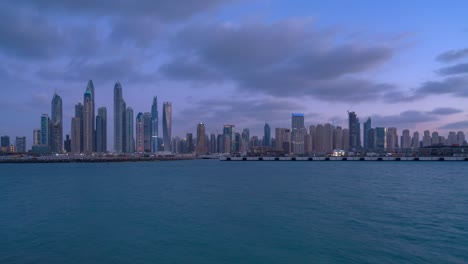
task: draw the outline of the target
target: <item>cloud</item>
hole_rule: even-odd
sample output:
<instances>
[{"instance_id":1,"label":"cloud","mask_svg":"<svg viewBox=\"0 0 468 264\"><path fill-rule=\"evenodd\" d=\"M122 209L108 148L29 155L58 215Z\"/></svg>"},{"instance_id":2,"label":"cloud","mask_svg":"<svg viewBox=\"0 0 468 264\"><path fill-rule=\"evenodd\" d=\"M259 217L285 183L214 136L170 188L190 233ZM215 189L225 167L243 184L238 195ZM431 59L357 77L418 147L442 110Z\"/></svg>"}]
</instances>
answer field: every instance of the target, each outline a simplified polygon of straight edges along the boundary
<instances>
[{"instance_id":1,"label":"cloud","mask_svg":"<svg viewBox=\"0 0 468 264\"><path fill-rule=\"evenodd\" d=\"M420 123L422 123L439 120L438 118L429 112L418 111L414 110L410 110L399 113L401 114L385 116L375 115L372 116L373 125L377 127L398 127L407 126L404 128L412 128L416 126Z\"/></svg>"},{"instance_id":2,"label":"cloud","mask_svg":"<svg viewBox=\"0 0 468 264\"><path fill-rule=\"evenodd\" d=\"M462 63L451 66L442 68L436 71L440 74L443 75L451 75L460 74L464 74L468 73L468 63Z\"/></svg>"},{"instance_id":3,"label":"cloud","mask_svg":"<svg viewBox=\"0 0 468 264\"><path fill-rule=\"evenodd\" d=\"M468 97L468 74L463 76L451 77L444 79L440 81L429 81L422 84L415 92L416 94L427 95L451 94L455 96Z\"/></svg>"},{"instance_id":4,"label":"cloud","mask_svg":"<svg viewBox=\"0 0 468 264\"><path fill-rule=\"evenodd\" d=\"M428 113L438 115L450 115L463 112L462 110L454 108L448 107L442 107L440 108L436 108Z\"/></svg>"},{"instance_id":5,"label":"cloud","mask_svg":"<svg viewBox=\"0 0 468 264\"><path fill-rule=\"evenodd\" d=\"M458 121L460 122L456 122L450 123L440 127L440 129L452 129L456 130L461 129L468 129L468 121Z\"/></svg>"},{"instance_id":6,"label":"cloud","mask_svg":"<svg viewBox=\"0 0 468 264\"><path fill-rule=\"evenodd\" d=\"M395 50L387 44L375 43L365 44L356 42L340 44L333 42L336 33L316 30L310 19L291 19L272 23L250 22L239 24L191 24L180 31L172 41L172 52L183 56L186 60L173 59L162 66L161 73L168 78L189 81L205 81L206 71L236 84L240 90L267 95L293 97L309 96L329 101L353 101L358 102L376 100L386 91L395 87L390 84L373 82L356 76L374 69L391 58ZM179 71L167 71L168 66L175 69L186 69ZM197 71L201 74L192 74Z\"/></svg>"},{"instance_id":7,"label":"cloud","mask_svg":"<svg viewBox=\"0 0 468 264\"><path fill-rule=\"evenodd\" d=\"M463 48L465 49L454 50L450 50L442 53L437 56L436 59L437 61L445 63L448 63L468 57L468 48Z\"/></svg>"}]
</instances>

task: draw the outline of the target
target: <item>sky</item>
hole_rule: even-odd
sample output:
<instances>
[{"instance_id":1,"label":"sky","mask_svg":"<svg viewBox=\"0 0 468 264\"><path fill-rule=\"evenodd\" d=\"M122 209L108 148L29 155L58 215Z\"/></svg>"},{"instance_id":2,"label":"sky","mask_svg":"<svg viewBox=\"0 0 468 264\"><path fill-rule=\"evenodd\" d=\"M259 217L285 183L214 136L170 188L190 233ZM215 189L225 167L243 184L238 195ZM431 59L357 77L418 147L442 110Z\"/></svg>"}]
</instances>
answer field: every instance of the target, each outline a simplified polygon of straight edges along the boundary
<instances>
[{"instance_id":1,"label":"sky","mask_svg":"<svg viewBox=\"0 0 468 264\"><path fill-rule=\"evenodd\" d=\"M370 116L374 126L391 126L412 131L436 130L444 136L450 131L468 132L468 36L467 1L389 1L227 0L193 0L189 1L153 0L127 1L122 0L82 1L60 0L2 0L0 4L0 135L26 136L30 145L34 128L40 128L40 117L44 112L50 115L52 98L55 92L63 98L64 134L69 134L75 104L82 101L88 80L92 79L95 86L96 108L106 106L108 113L108 148L112 150L113 124L113 88L116 81L121 81L125 102L136 112L150 112L153 95L158 97L161 121L163 101L173 102L173 137L195 132L198 122L205 122L207 133L222 131L223 124L235 124L237 132L249 127L251 134L262 136L265 122L274 127L291 127L291 112L305 113L305 125L329 123L347 128L347 111L355 111L362 123Z\"/></svg>"}]
</instances>

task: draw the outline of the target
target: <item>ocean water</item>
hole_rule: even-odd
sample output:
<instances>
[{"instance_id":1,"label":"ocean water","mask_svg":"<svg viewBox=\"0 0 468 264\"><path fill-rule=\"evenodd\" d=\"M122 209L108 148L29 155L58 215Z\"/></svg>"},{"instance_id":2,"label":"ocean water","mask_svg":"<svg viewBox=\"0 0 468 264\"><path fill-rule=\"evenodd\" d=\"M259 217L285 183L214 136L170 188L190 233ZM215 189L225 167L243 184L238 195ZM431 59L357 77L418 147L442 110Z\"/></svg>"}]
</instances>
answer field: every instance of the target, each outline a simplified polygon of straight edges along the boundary
<instances>
[{"instance_id":1,"label":"ocean water","mask_svg":"<svg viewBox=\"0 0 468 264\"><path fill-rule=\"evenodd\" d=\"M0 263L259 263L468 263L468 163L446 162L224 162L205 160L190 161L88 164L0 164Z\"/></svg>"}]
</instances>

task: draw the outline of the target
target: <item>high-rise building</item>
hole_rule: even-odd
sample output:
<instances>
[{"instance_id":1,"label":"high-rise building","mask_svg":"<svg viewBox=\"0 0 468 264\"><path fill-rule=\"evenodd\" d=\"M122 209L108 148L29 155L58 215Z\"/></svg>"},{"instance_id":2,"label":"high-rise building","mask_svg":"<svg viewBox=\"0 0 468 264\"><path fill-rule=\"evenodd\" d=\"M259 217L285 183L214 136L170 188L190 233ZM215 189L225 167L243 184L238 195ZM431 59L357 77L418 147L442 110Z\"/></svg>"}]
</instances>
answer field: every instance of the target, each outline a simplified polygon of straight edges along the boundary
<instances>
[{"instance_id":1,"label":"high-rise building","mask_svg":"<svg viewBox=\"0 0 468 264\"><path fill-rule=\"evenodd\" d=\"M375 132L376 133L374 128L371 128L368 132L368 149L372 149L371 150L375 149L376 143L376 136Z\"/></svg>"},{"instance_id":2,"label":"high-rise building","mask_svg":"<svg viewBox=\"0 0 468 264\"><path fill-rule=\"evenodd\" d=\"M333 143L334 125L333 127L330 123L326 123L324 126L324 144L323 142L325 152L328 153L332 152L333 150Z\"/></svg>"},{"instance_id":3,"label":"high-rise building","mask_svg":"<svg viewBox=\"0 0 468 264\"><path fill-rule=\"evenodd\" d=\"M39 129L34 129L33 132L33 146L37 146L41 144L41 130Z\"/></svg>"},{"instance_id":4,"label":"high-rise building","mask_svg":"<svg viewBox=\"0 0 468 264\"><path fill-rule=\"evenodd\" d=\"M62 104L62 100L60 96L55 93L52 100L51 105L51 128L52 126L51 135L52 139L50 143L52 152L57 153L61 153L63 150L63 123Z\"/></svg>"},{"instance_id":5,"label":"high-rise building","mask_svg":"<svg viewBox=\"0 0 468 264\"><path fill-rule=\"evenodd\" d=\"M125 131L126 141L125 145L126 147L125 152L128 153L134 153L135 151L135 145L133 120L134 116L134 112L132 108L128 107L126 110L126 119L125 123L126 127Z\"/></svg>"},{"instance_id":6,"label":"high-rise building","mask_svg":"<svg viewBox=\"0 0 468 264\"><path fill-rule=\"evenodd\" d=\"M292 116L292 124L291 137L291 141L292 153L296 154L300 154L299 155L304 153L304 114L297 113L293 113Z\"/></svg>"},{"instance_id":7,"label":"high-rise building","mask_svg":"<svg viewBox=\"0 0 468 264\"><path fill-rule=\"evenodd\" d=\"M285 129L284 133L283 142L283 153L288 154L290 154L292 151L291 142L291 138L292 136L291 129Z\"/></svg>"},{"instance_id":8,"label":"high-rise building","mask_svg":"<svg viewBox=\"0 0 468 264\"><path fill-rule=\"evenodd\" d=\"M151 109L151 152L156 153L158 150L158 144L159 146L158 140L159 136L158 132L158 110L157 99L156 95L153 99L153 101Z\"/></svg>"},{"instance_id":9,"label":"high-rise building","mask_svg":"<svg viewBox=\"0 0 468 264\"><path fill-rule=\"evenodd\" d=\"M430 132L429 130L425 130L423 135L422 146L424 147L431 146L432 142L431 135L430 137Z\"/></svg>"},{"instance_id":10,"label":"high-rise building","mask_svg":"<svg viewBox=\"0 0 468 264\"><path fill-rule=\"evenodd\" d=\"M456 145L457 145L457 136L456 132L452 131L450 131L447 139L447 145L451 146Z\"/></svg>"},{"instance_id":11,"label":"high-rise building","mask_svg":"<svg viewBox=\"0 0 468 264\"><path fill-rule=\"evenodd\" d=\"M92 107L91 111L92 125L93 138L92 147L92 151L96 151L96 149L97 139L95 135L96 131L95 118L95 92L94 85L92 80L89 80L87 84L86 92L87 91L89 91L91 95Z\"/></svg>"},{"instance_id":12,"label":"high-rise building","mask_svg":"<svg viewBox=\"0 0 468 264\"><path fill-rule=\"evenodd\" d=\"M460 131L458 131L457 134L457 144L460 146L464 146L465 144L465 136L464 132Z\"/></svg>"},{"instance_id":13,"label":"high-rise building","mask_svg":"<svg viewBox=\"0 0 468 264\"><path fill-rule=\"evenodd\" d=\"M432 134L431 142L432 146L435 146L440 144L441 143L440 140L438 132L434 131Z\"/></svg>"},{"instance_id":14,"label":"high-rise building","mask_svg":"<svg viewBox=\"0 0 468 264\"><path fill-rule=\"evenodd\" d=\"M393 127L389 127L391 128L387 128L386 139L386 150L390 152L390 151L394 151L398 146L398 141L397 128Z\"/></svg>"},{"instance_id":15,"label":"high-rise building","mask_svg":"<svg viewBox=\"0 0 468 264\"><path fill-rule=\"evenodd\" d=\"M122 86L119 81L114 86L114 151L120 153L125 151L125 121L126 117L125 115L126 109L126 105L123 98L123 91Z\"/></svg>"},{"instance_id":16,"label":"high-rise building","mask_svg":"<svg viewBox=\"0 0 468 264\"><path fill-rule=\"evenodd\" d=\"M0 140L0 147L5 148L9 147L10 145L10 137L6 135L4 136L2 136Z\"/></svg>"},{"instance_id":17,"label":"high-rise building","mask_svg":"<svg viewBox=\"0 0 468 264\"><path fill-rule=\"evenodd\" d=\"M271 147L271 128L269 124L267 123L265 123L264 127L264 131L263 146L267 147Z\"/></svg>"},{"instance_id":18,"label":"high-rise building","mask_svg":"<svg viewBox=\"0 0 468 264\"><path fill-rule=\"evenodd\" d=\"M312 153L316 152L316 134L316 127L315 125L311 125L310 127L309 125L309 133L311 140L311 151Z\"/></svg>"},{"instance_id":19,"label":"high-rise building","mask_svg":"<svg viewBox=\"0 0 468 264\"><path fill-rule=\"evenodd\" d=\"M88 86L84 94L83 113L83 134L84 132L83 139L83 152L88 153L88 154L93 152L94 148L94 117L93 115L94 107L92 99L92 90Z\"/></svg>"},{"instance_id":20,"label":"high-rise building","mask_svg":"<svg viewBox=\"0 0 468 264\"><path fill-rule=\"evenodd\" d=\"M349 129L343 129L342 132L342 142L343 150L345 151L349 151Z\"/></svg>"},{"instance_id":21,"label":"high-rise building","mask_svg":"<svg viewBox=\"0 0 468 264\"><path fill-rule=\"evenodd\" d=\"M79 103L75 105L75 117L78 118L79 118L80 126L80 133L78 134L80 137L79 141L78 141L80 144L79 149L75 149L76 152L74 153L79 153L83 152L83 146L84 142L83 138L84 132L83 130L84 128L83 124L84 116L83 104ZM73 136L72 137L73 139Z\"/></svg>"},{"instance_id":22,"label":"high-rise building","mask_svg":"<svg viewBox=\"0 0 468 264\"><path fill-rule=\"evenodd\" d=\"M152 136L151 132L152 124L152 118L151 113L147 112L146 111L143 115L143 131L144 129L143 136L144 140L143 141L144 148L144 152L150 153L151 151L151 142Z\"/></svg>"},{"instance_id":23,"label":"high-rise building","mask_svg":"<svg viewBox=\"0 0 468 264\"><path fill-rule=\"evenodd\" d=\"M318 153L325 153L325 129L323 125L322 124L318 124L315 128L315 136L313 140L314 142L315 140L315 151Z\"/></svg>"},{"instance_id":24,"label":"high-rise building","mask_svg":"<svg viewBox=\"0 0 468 264\"><path fill-rule=\"evenodd\" d=\"M164 102L163 105L163 121L162 119L163 125L163 137L164 151L172 151L171 145L172 133L171 135L172 129L172 103L168 102Z\"/></svg>"},{"instance_id":25,"label":"high-rise building","mask_svg":"<svg viewBox=\"0 0 468 264\"><path fill-rule=\"evenodd\" d=\"M16 147L16 152L19 153L25 153L27 152L26 147L26 137L16 137L15 143Z\"/></svg>"},{"instance_id":26,"label":"high-rise building","mask_svg":"<svg viewBox=\"0 0 468 264\"><path fill-rule=\"evenodd\" d=\"M364 131L364 136L363 140L364 144L364 149L366 149L366 150L370 148L369 145L369 132L371 128L371 119L370 116L364 124L363 123Z\"/></svg>"},{"instance_id":27,"label":"high-rise building","mask_svg":"<svg viewBox=\"0 0 468 264\"><path fill-rule=\"evenodd\" d=\"M98 114L96 117L96 152L100 153L104 153L107 152L107 111L106 107L102 107L98 108Z\"/></svg>"},{"instance_id":28,"label":"high-rise building","mask_svg":"<svg viewBox=\"0 0 468 264\"><path fill-rule=\"evenodd\" d=\"M223 128L224 148L224 152L226 153L235 152L235 125L233 125L225 124Z\"/></svg>"},{"instance_id":29,"label":"high-rise building","mask_svg":"<svg viewBox=\"0 0 468 264\"><path fill-rule=\"evenodd\" d=\"M144 124L143 113L139 112L136 117L136 152L144 152Z\"/></svg>"},{"instance_id":30,"label":"high-rise building","mask_svg":"<svg viewBox=\"0 0 468 264\"><path fill-rule=\"evenodd\" d=\"M283 151L283 142L284 134L286 129L284 128L275 128L275 134L276 144L276 148L275 146L276 151Z\"/></svg>"},{"instance_id":31,"label":"high-rise building","mask_svg":"<svg viewBox=\"0 0 468 264\"><path fill-rule=\"evenodd\" d=\"M42 114L41 119L41 145L46 146L50 146L50 120L48 115L46 114Z\"/></svg>"},{"instance_id":32,"label":"high-rise building","mask_svg":"<svg viewBox=\"0 0 468 264\"><path fill-rule=\"evenodd\" d=\"M194 148L193 135L192 133L187 133L186 136L186 150L183 152L188 153L192 153L194 152Z\"/></svg>"},{"instance_id":33,"label":"high-rise building","mask_svg":"<svg viewBox=\"0 0 468 264\"><path fill-rule=\"evenodd\" d=\"M386 140L387 134L387 129L383 127L376 127L375 130L375 149L378 150L382 151L386 150L387 146L387 138Z\"/></svg>"},{"instance_id":34,"label":"high-rise building","mask_svg":"<svg viewBox=\"0 0 468 264\"><path fill-rule=\"evenodd\" d=\"M349 148L351 151L355 151L361 148L360 131L360 124L359 119L355 113L356 112L348 112L349 120Z\"/></svg>"},{"instance_id":35,"label":"high-rise building","mask_svg":"<svg viewBox=\"0 0 468 264\"><path fill-rule=\"evenodd\" d=\"M242 140L241 147L242 148L241 152L245 152L249 149L250 137L250 132L248 128L244 128L241 135Z\"/></svg>"},{"instance_id":36,"label":"high-rise building","mask_svg":"<svg viewBox=\"0 0 468 264\"><path fill-rule=\"evenodd\" d=\"M217 142L216 135L213 133L211 133L210 138L210 152L212 153L216 153L217 151Z\"/></svg>"},{"instance_id":37,"label":"high-rise building","mask_svg":"<svg viewBox=\"0 0 468 264\"><path fill-rule=\"evenodd\" d=\"M415 131L413 134L411 145L412 148L418 148L420 147L419 132Z\"/></svg>"},{"instance_id":38,"label":"high-rise building","mask_svg":"<svg viewBox=\"0 0 468 264\"><path fill-rule=\"evenodd\" d=\"M81 135L81 130L82 132L81 125L82 123L80 118L76 117L73 117L71 121L71 141L72 139L71 146L71 152L77 154L81 153L82 152L81 145L82 145L81 140L82 136Z\"/></svg>"},{"instance_id":39,"label":"high-rise building","mask_svg":"<svg viewBox=\"0 0 468 264\"><path fill-rule=\"evenodd\" d=\"M64 148L66 153L71 153L71 141L70 134L69 136L67 133L66 138L64 141Z\"/></svg>"},{"instance_id":40,"label":"high-rise building","mask_svg":"<svg viewBox=\"0 0 468 264\"><path fill-rule=\"evenodd\" d=\"M342 143L342 127L338 126L334 129L333 142L333 149L340 150L344 149L343 148Z\"/></svg>"},{"instance_id":41,"label":"high-rise building","mask_svg":"<svg viewBox=\"0 0 468 264\"><path fill-rule=\"evenodd\" d=\"M404 149L410 149L411 147L411 140L410 131L408 129L404 129L402 132L401 141L401 148Z\"/></svg>"},{"instance_id":42,"label":"high-rise building","mask_svg":"<svg viewBox=\"0 0 468 264\"><path fill-rule=\"evenodd\" d=\"M197 141L196 154L199 155L204 155L208 152L207 149L206 139L205 126L203 123L199 123L197 126Z\"/></svg>"}]
</instances>

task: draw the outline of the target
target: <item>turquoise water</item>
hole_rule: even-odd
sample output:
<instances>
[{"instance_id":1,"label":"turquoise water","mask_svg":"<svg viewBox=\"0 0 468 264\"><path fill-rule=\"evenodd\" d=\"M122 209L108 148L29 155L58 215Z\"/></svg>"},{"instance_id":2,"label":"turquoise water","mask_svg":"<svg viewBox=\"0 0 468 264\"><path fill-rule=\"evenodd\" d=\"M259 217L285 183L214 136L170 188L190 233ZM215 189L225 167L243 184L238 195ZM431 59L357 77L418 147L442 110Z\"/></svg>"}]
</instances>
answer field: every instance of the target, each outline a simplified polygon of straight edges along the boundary
<instances>
[{"instance_id":1,"label":"turquoise water","mask_svg":"<svg viewBox=\"0 0 468 264\"><path fill-rule=\"evenodd\" d=\"M340 263L468 263L468 163L446 162L227 162L198 160L194 161L92 164L0 164L0 263Z\"/></svg>"}]
</instances>

